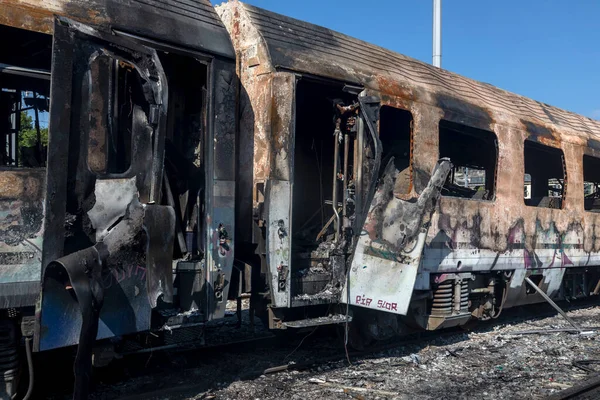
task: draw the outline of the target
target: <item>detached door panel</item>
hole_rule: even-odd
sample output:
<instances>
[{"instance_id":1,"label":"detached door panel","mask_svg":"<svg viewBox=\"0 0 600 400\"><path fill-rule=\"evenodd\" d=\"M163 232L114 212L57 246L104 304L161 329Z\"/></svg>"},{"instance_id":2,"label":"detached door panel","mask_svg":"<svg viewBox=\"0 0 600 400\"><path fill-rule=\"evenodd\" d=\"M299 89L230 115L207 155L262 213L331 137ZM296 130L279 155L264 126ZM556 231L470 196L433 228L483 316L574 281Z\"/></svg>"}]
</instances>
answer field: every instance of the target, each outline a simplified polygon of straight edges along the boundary
<instances>
[{"instance_id":1,"label":"detached door panel","mask_svg":"<svg viewBox=\"0 0 600 400\"><path fill-rule=\"evenodd\" d=\"M78 289L85 288L95 296L94 306L99 308L98 339L149 329L151 309L156 306L159 296L169 303L172 296L172 249L174 230L174 212L171 207L159 206L163 168L165 119L167 104L167 82L156 52L132 40L105 34L73 21L58 18L55 24L52 69L49 154L47 166L47 188L43 259L42 264L42 295L36 330L36 345L42 350L77 344L81 339L82 313L88 305L82 303ZM95 255L88 266L72 265L74 259L85 260L90 253Z\"/></svg>"}]
</instances>

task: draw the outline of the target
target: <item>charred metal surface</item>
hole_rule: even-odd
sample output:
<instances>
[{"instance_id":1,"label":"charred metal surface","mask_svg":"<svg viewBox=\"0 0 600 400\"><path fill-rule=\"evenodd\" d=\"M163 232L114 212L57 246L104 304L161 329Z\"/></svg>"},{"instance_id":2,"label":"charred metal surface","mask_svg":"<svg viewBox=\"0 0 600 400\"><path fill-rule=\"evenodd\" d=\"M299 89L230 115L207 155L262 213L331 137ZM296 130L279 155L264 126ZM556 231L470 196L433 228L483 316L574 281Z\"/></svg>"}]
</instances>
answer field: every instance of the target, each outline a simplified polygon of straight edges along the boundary
<instances>
[{"instance_id":1,"label":"charred metal surface","mask_svg":"<svg viewBox=\"0 0 600 400\"><path fill-rule=\"evenodd\" d=\"M55 72L52 77L54 83L51 87L50 95L53 100L51 106L49 118L49 124L52 128L53 136L48 145L48 153L55 155L47 160L47 171L65 171L68 167L69 142L71 121L71 107L63 106L71 103L72 99L73 47L68 30L64 29L57 29L54 33L52 68ZM41 269L52 261L62 256L64 247L66 199L67 174L59 173L55 174L47 174L44 225L46 227L44 237L44 252L40 269L41 277ZM60 112L54 111L52 104L61 104Z\"/></svg>"},{"instance_id":2,"label":"charred metal surface","mask_svg":"<svg viewBox=\"0 0 600 400\"><path fill-rule=\"evenodd\" d=\"M364 134L368 138L363 152L370 156L363 158L365 170L361 180L362 181L361 198L359 204L362 204L362 208L357 211L356 226L358 227L362 226L367 217L367 213L370 207L370 202L374 195L381 166L382 148L382 143L378 136L378 132L376 127L379 120L380 104L380 98L373 96L359 96L360 111L363 117L362 119L366 125Z\"/></svg>"},{"instance_id":3,"label":"charred metal surface","mask_svg":"<svg viewBox=\"0 0 600 400\"><path fill-rule=\"evenodd\" d=\"M488 130L493 123L494 122L489 111L473 103L468 102L461 98L448 95L444 93L440 93L436 95L436 106L444 111L443 119L458 123L460 123L481 129Z\"/></svg>"},{"instance_id":4,"label":"charred metal surface","mask_svg":"<svg viewBox=\"0 0 600 400\"><path fill-rule=\"evenodd\" d=\"M95 176L87 167L88 142L85 136L81 137L69 135L72 120L85 132L92 131L96 120L88 118L91 109L99 109L92 101L107 101L107 99L89 97L84 85L93 80L88 64L100 56L125 60L134 65L142 78L145 100L149 103L162 108L163 117L151 122L139 106L134 105L132 112L132 129L136 134L132 144L131 168L123 175L114 177L129 178L135 175L141 201L146 202L159 191L162 178L162 157L152 158L152 151L161 152L160 139L155 141L153 150L151 136L154 127L159 135L163 135L159 126L164 120L166 81L155 52L123 39L112 37L102 46L102 34L72 21L56 23L54 65L52 98L62 102L59 111L51 106L50 118L51 126L57 129L56 141L51 140L48 151L55 156L49 158L45 226L49 227L43 241L48 244L43 259L44 266L63 255L65 230L74 224L65 224L68 214L75 215L80 210L89 211L92 207ZM78 216L73 223L84 225L88 223ZM74 108L62 106L72 103L79 106ZM116 42L121 46L110 45Z\"/></svg>"},{"instance_id":5,"label":"charred metal surface","mask_svg":"<svg viewBox=\"0 0 600 400\"><path fill-rule=\"evenodd\" d=\"M208 162L211 167L207 171L207 182L211 182L206 212L207 218L207 258L206 263L208 270L207 278L209 286L209 307L209 319L216 319L224 316L233 267L235 243L235 189L237 108L236 108L238 81L233 64L215 59L211 68L213 87L213 97L214 119L211 119L209 130L212 134L206 142L215 144L209 149Z\"/></svg>"},{"instance_id":6,"label":"charred metal surface","mask_svg":"<svg viewBox=\"0 0 600 400\"><path fill-rule=\"evenodd\" d=\"M158 200L163 167L164 125L167 83L156 53L126 39L107 37L89 27L61 19L55 27L54 63L52 80L53 98L50 112L52 133L49 149L57 152L48 161L45 225L52 228L45 231L44 241L52 246L44 246L43 267L62 264L68 275L57 273L56 268L44 267L41 298L37 314L35 349L42 350L78 344L85 364L93 340L150 329L150 310L161 293L168 302L172 294L171 263L174 228L173 209L162 206L148 206L150 222L144 223L145 203ZM130 167L121 175L108 170L94 174L88 169L89 133L97 130L102 121L88 116L100 111L107 98L100 96L89 96L88 83L111 66L111 62L96 64L97 69L91 68L99 56L123 62L139 75L140 88L132 87L137 94L131 98L130 125L135 137L131 142ZM100 270L89 276L92 270L75 255L98 253ZM93 289L96 300L78 299ZM71 287L80 292L72 296L69 291ZM90 314L100 321L90 322ZM105 299L100 309L101 292Z\"/></svg>"},{"instance_id":7,"label":"charred metal surface","mask_svg":"<svg viewBox=\"0 0 600 400\"><path fill-rule=\"evenodd\" d=\"M94 206L87 214L95 231L95 237L97 242L102 241L118 221L124 217L127 211L127 207L137 196L136 178L126 178L120 179L100 180L96 182L95 189L95 202ZM117 195L115 197L115 191L117 191Z\"/></svg>"},{"instance_id":8,"label":"charred metal surface","mask_svg":"<svg viewBox=\"0 0 600 400\"><path fill-rule=\"evenodd\" d=\"M52 1L38 0L5 0L0 11L0 24L52 34L54 15L66 17L106 30L116 29L193 48L229 58L235 57L228 35L209 0L197 0L192 2L181 0L169 0L165 1L151 0L56 0Z\"/></svg>"},{"instance_id":9,"label":"charred metal surface","mask_svg":"<svg viewBox=\"0 0 600 400\"><path fill-rule=\"evenodd\" d=\"M236 117L237 85L238 81L234 67L232 63L215 60L212 66L214 89L214 98L213 103L215 108L214 129L215 154L214 155L214 178L219 180L232 181L235 179L235 164L236 148L235 144L236 136Z\"/></svg>"},{"instance_id":10,"label":"charred metal surface","mask_svg":"<svg viewBox=\"0 0 600 400\"><path fill-rule=\"evenodd\" d=\"M408 311L415 281L432 215L440 195L440 190L452 166L448 159L439 161L426 188L415 202L400 200L394 196L393 189L398 174L392 159L388 164L378 186L354 255L346 289L343 293L343 301L349 304L406 315Z\"/></svg>"},{"instance_id":11,"label":"charred metal surface","mask_svg":"<svg viewBox=\"0 0 600 400\"><path fill-rule=\"evenodd\" d=\"M175 212L171 206L146 205L144 215L144 230L147 236L146 253L146 282L148 294L148 299L152 308L156 308L159 298L166 303L173 303L173 285L172 260L175 226Z\"/></svg>"},{"instance_id":12,"label":"charred metal surface","mask_svg":"<svg viewBox=\"0 0 600 400\"><path fill-rule=\"evenodd\" d=\"M45 279L53 279L61 283L62 291L73 290L76 305L79 309L81 325L77 341L79 344L74 366L75 376L75 387L73 399L86 399L90 386L92 353L93 345L98 332L100 310L103 304L104 292L101 283L102 258L106 257L105 250L102 245L97 247L92 247L66 256L50 264L45 272ZM70 330L63 332L68 334Z\"/></svg>"}]
</instances>

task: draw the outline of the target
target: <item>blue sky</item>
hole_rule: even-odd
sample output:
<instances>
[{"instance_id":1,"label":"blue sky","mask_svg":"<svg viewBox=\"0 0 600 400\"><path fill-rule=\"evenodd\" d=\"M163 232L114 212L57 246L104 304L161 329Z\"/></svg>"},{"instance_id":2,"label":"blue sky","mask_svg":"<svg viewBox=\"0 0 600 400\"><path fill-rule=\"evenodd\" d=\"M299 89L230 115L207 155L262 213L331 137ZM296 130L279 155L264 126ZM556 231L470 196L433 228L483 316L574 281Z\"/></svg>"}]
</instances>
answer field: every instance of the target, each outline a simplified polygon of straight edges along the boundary
<instances>
[{"instance_id":1,"label":"blue sky","mask_svg":"<svg viewBox=\"0 0 600 400\"><path fill-rule=\"evenodd\" d=\"M442 67L452 71L540 101L600 120L600 0L443 0L442 23ZM245 0L250 4L333 29L429 63L431 59L432 0ZM223 0L212 0L216 5Z\"/></svg>"}]
</instances>

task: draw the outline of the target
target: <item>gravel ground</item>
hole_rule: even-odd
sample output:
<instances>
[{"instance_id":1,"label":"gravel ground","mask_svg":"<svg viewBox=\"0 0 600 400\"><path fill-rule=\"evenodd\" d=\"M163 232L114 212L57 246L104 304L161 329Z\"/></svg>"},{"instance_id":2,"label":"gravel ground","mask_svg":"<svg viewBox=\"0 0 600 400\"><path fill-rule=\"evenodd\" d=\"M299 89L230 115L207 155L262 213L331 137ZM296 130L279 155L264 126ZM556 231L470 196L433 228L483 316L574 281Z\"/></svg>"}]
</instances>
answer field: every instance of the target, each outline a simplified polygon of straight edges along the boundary
<instances>
[{"instance_id":1,"label":"gravel ground","mask_svg":"<svg viewBox=\"0 0 600 400\"><path fill-rule=\"evenodd\" d=\"M519 331L570 327L559 315L534 321L497 325L489 329L454 335L433 341L424 346L414 345L403 346L352 363L342 362L322 365L306 372L295 371L261 377L255 380L233 382L222 388L209 393L187 397L193 399L338 399L508 399L544 398L557 391L572 386L589 377L589 373L572 365L575 360L600 359L600 338L595 333L587 334L555 333L530 335L514 334ZM600 326L600 308L594 307L570 312L570 316L581 326Z\"/></svg>"},{"instance_id":2,"label":"gravel ground","mask_svg":"<svg viewBox=\"0 0 600 400\"><path fill-rule=\"evenodd\" d=\"M260 375L264 369L288 363L302 364L318 357L345 354L340 338L334 335L304 334L275 346L270 343L249 344L240 348L202 353L195 351L147 355L140 372L133 367L111 367L120 378L99 382L91 399L96 400L122 398L131 400L178 399L232 400L323 399L540 399L585 380L594 374L573 366L574 361L600 359L600 333L577 334L562 332L528 335L517 333L528 330L570 328L560 315L545 317L536 316L537 311L548 315L548 307L508 311L501 319L492 323L478 325L470 332L461 331L419 341L414 340L386 351L348 360L317 364L307 369ZM583 327L600 326L600 306L571 310L568 315ZM264 337L264 329L257 327L256 336ZM600 365L590 363L589 368L600 371Z\"/></svg>"}]
</instances>

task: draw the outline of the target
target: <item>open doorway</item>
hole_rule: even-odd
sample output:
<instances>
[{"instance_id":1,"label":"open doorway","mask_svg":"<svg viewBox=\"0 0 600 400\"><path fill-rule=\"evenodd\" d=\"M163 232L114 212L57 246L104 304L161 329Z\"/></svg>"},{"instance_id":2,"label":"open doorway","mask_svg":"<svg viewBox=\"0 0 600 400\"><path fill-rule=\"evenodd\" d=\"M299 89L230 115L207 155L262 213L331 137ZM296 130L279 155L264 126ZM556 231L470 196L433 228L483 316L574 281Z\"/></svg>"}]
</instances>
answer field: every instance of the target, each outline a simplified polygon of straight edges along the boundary
<instances>
[{"instance_id":1,"label":"open doorway","mask_svg":"<svg viewBox=\"0 0 600 400\"><path fill-rule=\"evenodd\" d=\"M202 229L205 188L205 136L207 128L207 66L193 58L171 53L158 53L169 83L169 105L167 121L165 152L165 178L163 202L174 207L177 217L176 226L178 239L175 247L175 259L182 258L194 260L203 258L204 247Z\"/></svg>"},{"instance_id":2,"label":"open doorway","mask_svg":"<svg viewBox=\"0 0 600 400\"><path fill-rule=\"evenodd\" d=\"M303 79L297 83L296 98L296 124L294 149L292 223L293 230L292 243L292 296L300 294L313 294L322 290L331 279L333 271L330 261L330 253L334 248L335 230L333 202L335 196L340 214L342 210L344 196L343 191L351 186L353 166L351 162L353 151L350 136L346 150L344 134L334 134L340 106L349 106L357 99L344 91L341 85L331 84ZM336 195L333 190L334 170L336 165ZM349 161L345 169L343 159L345 151ZM338 141L337 162L336 157L336 140Z\"/></svg>"}]
</instances>

